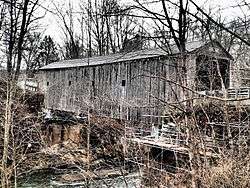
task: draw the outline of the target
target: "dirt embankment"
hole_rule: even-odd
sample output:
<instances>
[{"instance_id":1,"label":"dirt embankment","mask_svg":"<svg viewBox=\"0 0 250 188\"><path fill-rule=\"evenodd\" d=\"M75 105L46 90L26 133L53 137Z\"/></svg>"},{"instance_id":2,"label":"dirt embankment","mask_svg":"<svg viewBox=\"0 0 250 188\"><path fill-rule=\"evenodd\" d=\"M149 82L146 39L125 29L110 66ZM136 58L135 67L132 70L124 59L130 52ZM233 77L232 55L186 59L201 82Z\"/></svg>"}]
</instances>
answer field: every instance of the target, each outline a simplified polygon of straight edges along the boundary
<instances>
[{"instance_id":1,"label":"dirt embankment","mask_svg":"<svg viewBox=\"0 0 250 188\"><path fill-rule=\"evenodd\" d=\"M103 169L110 170L115 168L121 166L123 159L122 146L120 142L124 131L122 122L118 120L113 120L109 118L103 118L92 115L89 122L85 121L69 123L65 120L64 123L55 121L51 124L45 121L45 115L43 112L43 94L39 93L30 93L17 90L12 102L13 122L13 128L10 140L10 157L8 162L10 167L15 163L17 164L17 174L24 176L30 173L37 172L43 170L54 170L54 172L75 169L86 169L89 163L89 170L99 169L100 173ZM6 97L6 86L1 82L0 99L0 111L1 121L4 121L4 113ZM59 142L55 144L51 143L53 135L53 129L54 125L60 129L60 136ZM88 156L86 151L87 145L87 128L90 124L90 150ZM3 140L0 138L0 147L3 147ZM3 135L3 127L1 127L0 134ZM75 126L78 130L76 131Z\"/></svg>"},{"instance_id":2,"label":"dirt embankment","mask_svg":"<svg viewBox=\"0 0 250 188\"><path fill-rule=\"evenodd\" d=\"M20 164L19 169L20 175L24 176L29 173L33 173L41 171L49 171L55 173L62 173L62 182L64 176L68 177L68 171L73 177L83 174L85 178L87 177L93 179L103 178L113 176L119 176L125 173L122 169L124 162L123 150L121 140L121 138L124 134L124 123L119 120L115 120L110 118L105 118L92 115L89 122L88 120L80 121L72 121L72 118L69 122L65 121L55 120L49 122L43 122L40 124L41 128L41 140L42 146L39 151L27 153ZM89 126L90 136L89 144L90 148L89 153L87 150L87 129Z\"/></svg>"}]
</instances>

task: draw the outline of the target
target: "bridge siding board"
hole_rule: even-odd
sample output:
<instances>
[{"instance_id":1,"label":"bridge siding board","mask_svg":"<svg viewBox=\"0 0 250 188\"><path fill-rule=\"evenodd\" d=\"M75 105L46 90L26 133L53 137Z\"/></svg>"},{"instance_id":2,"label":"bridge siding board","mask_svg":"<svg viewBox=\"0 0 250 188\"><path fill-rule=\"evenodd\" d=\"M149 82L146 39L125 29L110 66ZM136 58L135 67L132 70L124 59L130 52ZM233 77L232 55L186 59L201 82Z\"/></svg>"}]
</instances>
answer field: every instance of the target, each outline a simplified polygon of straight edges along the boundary
<instances>
[{"instance_id":1,"label":"bridge siding board","mask_svg":"<svg viewBox=\"0 0 250 188\"><path fill-rule=\"evenodd\" d=\"M159 118L154 118L163 115L164 111L164 104L156 99L157 98L170 102L176 101L175 94L179 99L183 99L183 95L180 87L174 85L167 81L168 80L176 82L180 79L177 66L181 60L175 57L171 59L167 57L157 57L155 58L149 58L141 60L133 60L108 64L104 64L96 66L75 67L67 69L44 71L45 77L43 83L50 82L50 86L45 89L45 103L47 108L76 112L77 113L86 113L86 110L91 106L103 115L107 115L116 118L120 118L122 112L122 117L133 120L137 120L139 114L146 121L152 121L150 122L160 123ZM189 55L187 62L187 74L188 86L194 87L196 59L196 55ZM122 91L122 80L126 80L123 108L120 108ZM162 79L159 77L166 77L166 79ZM69 87L69 81L71 81L71 85ZM144 117L152 115L153 117ZM151 95L157 97L153 98Z\"/></svg>"},{"instance_id":2,"label":"bridge siding board","mask_svg":"<svg viewBox=\"0 0 250 188\"><path fill-rule=\"evenodd\" d=\"M168 75L165 63L166 59L159 63L158 57L157 59L149 59L138 63L138 60L129 62L122 62L114 64L104 65L93 67L82 67L66 69L62 69L58 71L46 71L46 78L51 84L46 92L47 96L46 106L49 108L54 108L64 110L75 111L79 112L83 109L84 103L90 104L90 98L93 98L95 94L99 96L106 94L107 98L114 100L118 103L120 103L121 93L121 84L122 80L126 80L125 93L125 97L126 101L134 101L135 107L130 114L136 119L139 111L136 107L141 105L145 106L150 105L149 110L143 110L141 111L147 115L159 116L160 105L157 99L151 97L150 93L157 98L163 99L165 98L168 84L156 76ZM100 99L95 99L94 105L98 110L105 108L104 104L110 104L115 118L119 113L119 107L112 105L110 100L105 103L101 103ZM129 106L126 106L123 110L124 113L128 115ZM146 75L144 76L138 76L140 75Z\"/></svg>"}]
</instances>

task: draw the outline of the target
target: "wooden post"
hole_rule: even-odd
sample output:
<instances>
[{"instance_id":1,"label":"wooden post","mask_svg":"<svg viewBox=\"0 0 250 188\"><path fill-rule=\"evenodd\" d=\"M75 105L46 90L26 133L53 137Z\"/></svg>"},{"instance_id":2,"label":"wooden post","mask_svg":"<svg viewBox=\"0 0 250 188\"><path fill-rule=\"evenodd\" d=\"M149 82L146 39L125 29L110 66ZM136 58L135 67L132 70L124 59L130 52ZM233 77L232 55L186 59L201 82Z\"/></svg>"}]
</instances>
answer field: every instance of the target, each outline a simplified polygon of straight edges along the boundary
<instances>
[{"instance_id":1,"label":"wooden post","mask_svg":"<svg viewBox=\"0 0 250 188\"><path fill-rule=\"evenodd\" d=\"M91 114L89 109L88 111L88 116L87 131L87 171L91 170L90 169L90 141L91 127Z\"/></svg>"},{"instance_id":2,"label":"wooden post","mask_svg":"<svg viewBox=\"0 0 250 188\"><path fill-rule=\"evenodd\" d=\"M80 140L80 129L81 131L80 125L73 125L75 126L70 126L69 128L68 135L68 139L78 146L79 146Z\"/></svg>"},{"instance_id":3,"label":"wooden post","mask_svg":"<svg viewBox=\"0 0 250 188\"><path fill-rule=\"evenodd\" d=\"M61 125L56 125L54 124L52 128L52 145L59 144L61 143L61 131L62 133Z\"/></svg>"}]
</instances>

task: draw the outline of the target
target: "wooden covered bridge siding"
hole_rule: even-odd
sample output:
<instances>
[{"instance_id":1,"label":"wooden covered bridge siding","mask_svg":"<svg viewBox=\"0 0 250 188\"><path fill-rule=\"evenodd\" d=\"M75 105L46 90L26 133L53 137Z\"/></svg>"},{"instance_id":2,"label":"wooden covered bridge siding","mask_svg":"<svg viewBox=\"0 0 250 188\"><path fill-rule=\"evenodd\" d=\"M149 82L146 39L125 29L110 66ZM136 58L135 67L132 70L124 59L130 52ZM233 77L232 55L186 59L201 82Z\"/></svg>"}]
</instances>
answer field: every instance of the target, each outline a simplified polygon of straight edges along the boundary
<instances>
[{"instance_id":1,"label":"wooden covered bridge siding","mask_svg":"<svg viewBox=\"0 0 250 188\"><path fill-rule=\"evenodd\" d=\"M176 95L179 99L182 95L181 89L176 84L172 83L178 80L176 60L172 62L168 57L160 57L135 60L92 66L77 67L64 69L55 69L44 71L44 80L46 87L46 107L50 109L56 109L78 113L86 113L88 109L92 109L99 114L106 115L116 118L121 118L135 121L140 120L151 122L160 123L160 118L164 113L165 105L162 101L176 101ZM189 78L188 81L192 85L194 82L195 59L190 55L188 64L190 67L187 72Z\"/></svg>"}]
</instances>

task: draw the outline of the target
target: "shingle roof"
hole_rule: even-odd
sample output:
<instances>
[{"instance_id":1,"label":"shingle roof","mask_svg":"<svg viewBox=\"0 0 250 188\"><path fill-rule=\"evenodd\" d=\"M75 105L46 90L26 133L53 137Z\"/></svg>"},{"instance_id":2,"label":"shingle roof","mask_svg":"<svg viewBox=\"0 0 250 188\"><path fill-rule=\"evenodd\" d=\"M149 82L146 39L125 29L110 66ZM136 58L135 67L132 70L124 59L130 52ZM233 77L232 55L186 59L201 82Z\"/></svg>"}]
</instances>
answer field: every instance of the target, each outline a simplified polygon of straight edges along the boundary
<instances>
[{"instance_id":1,"label":"shingle roof","mask_svg":"<svg viewBox=\"0 0 250 188\"><path fill-rule=\"evenodd\" d=\"M140 51L127 52L114 54L103 56L98 56L89 58L77 59L67 60L63 60L58 62L52 63L41 68L40 69L40 70L59 69L70 68L77 67L92 66L111 63L141 59L150 58L162 56L166 56L168 55L167 51L159 48L155 48L157 49L138 50ZM193 41L195 42L190 42L186 44L186 48L188 52L191 52L205 45L205 43L201 41ZM172 54L177 54L180 52L179 51L176 45L172 45L170 46Z\"/></svg>"}]
</instances>

